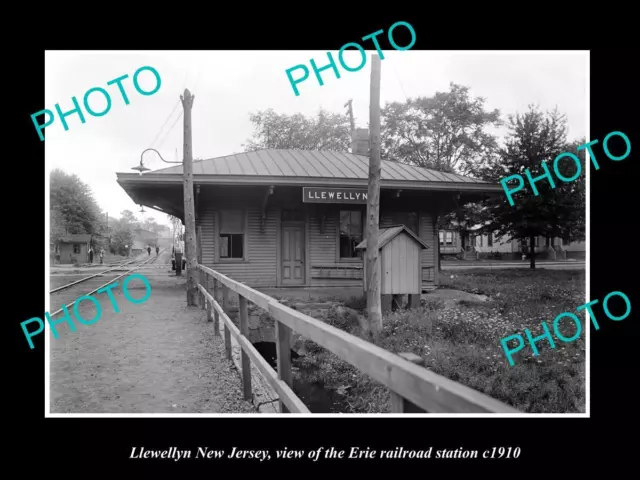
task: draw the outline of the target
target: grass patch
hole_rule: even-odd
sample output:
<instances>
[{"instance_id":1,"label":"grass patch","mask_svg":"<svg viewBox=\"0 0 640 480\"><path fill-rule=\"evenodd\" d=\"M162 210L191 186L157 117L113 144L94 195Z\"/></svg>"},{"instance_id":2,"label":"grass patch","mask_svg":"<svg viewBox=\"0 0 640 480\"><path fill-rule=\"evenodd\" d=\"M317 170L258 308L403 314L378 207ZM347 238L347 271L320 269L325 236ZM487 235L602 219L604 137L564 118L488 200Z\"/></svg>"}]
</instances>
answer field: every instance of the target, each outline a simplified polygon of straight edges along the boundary
<instances>
[{"instance_id":1,"label":"grass patch","mask_svg":"<svg viewBox=\"0 0 640 480\"><path fill-rule=\"evenodd\" d=\"M585 411L585 348L584 333L573 343L563 343L554 338L556 349L551 349L546 341L536 343L541 355L534 357L528 345L514 357L515 367L510 367L500 344L502 337L529 329L535 337L542 334L542 320L549 325L558 314L567 311L574 312L576 307L585 303L585 271L561 270L474 270L444 276L442 286L490 296L487 302L462 302L447 308L441 300L427 297L419 309L385 314L382 334L374 341L363 333L352 312L332 308L326 315L327 323L372 342L394 353L410 352L425 358L425 367L436 373L463 384L529 413L573 413ZM388 390L339 358L310 341L306 341L308 353L304 361L314 372L314 381L342 393L351 413L390 412L390 394ZM348 307L361 311L365 307L361 299L350 299ZM565 336L572 336L575 327L569 322L559 327ZM582 320L585 327L584 314L577 314Z\"/></svg>"}]
</instances>

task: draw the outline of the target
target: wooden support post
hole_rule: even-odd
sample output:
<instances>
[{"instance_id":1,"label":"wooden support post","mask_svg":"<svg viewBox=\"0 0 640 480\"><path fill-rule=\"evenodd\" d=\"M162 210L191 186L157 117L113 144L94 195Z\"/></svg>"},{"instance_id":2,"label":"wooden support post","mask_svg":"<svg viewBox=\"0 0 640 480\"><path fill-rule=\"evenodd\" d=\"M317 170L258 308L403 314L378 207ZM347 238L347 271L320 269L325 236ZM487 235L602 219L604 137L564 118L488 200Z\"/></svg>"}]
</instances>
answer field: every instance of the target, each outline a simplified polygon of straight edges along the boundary
<instances>
[{"instance_id":1,"label":"wooden support post","mask_svg":"<svg viewBox=\"0 0 640 480\"><path fill-rule=\"evenodd\" d=\"M408 297L408 309L416 309L420 307L421 298L421 294L409 294Z\"/></svg>"},{"instance_id":2,"label":"wooden support post","mask_svg":"<svg viewBox=\"0 0 640 480\"><path fill-rule=\"evenodd\" d=\"M244 399L248 401L252 400L251 373L251 363L249 357L246 352L242 348L241 357L242 371L243 383ZM249 335L248 308L247 310L247 299L243 296L239 294L239 305L240 327L240 331L243 336L248 339Z\"/></svg>"},{"instance_id":3,"label":"wooden support post","mask_svg":"<svg viewBox=\"0 0 640 480\"><path fill-rule=\"evenodd\" d=\"M382 317L378 242L379 226L379 210L381 169L380 146L380 79L381 59L376 53L370 56L372 60L371 73L370 98L370 148L367 215L367 230L366 235L367 239L365 256L367 281L367 304L368 320L371 331L374 335L378 335L382 329Z\"/></svg>"},{"instance_id":4,"label":"wooden support post","mask_svg":"<svg viewBox=\"0 0 640 480\"><path fill-rule=\"evenodd\" d=\"M219 315L217 310L214 310L214 335L219 337L220 335L219 319ZM218 282L216 278L211 277L211 279L213 283L213 289L212 293L213 297L216 302L218 301Z\"/></svg>"},{"instance_id":5,"label":"wooden support post","mask_svg":"<svg viewBox=\"0 0 640 480\"><path fill-rule=\"evenodd\" d=\"M199 288L197 291L197 301L198 305L201 309L205 307L205 300L204 296L200 290ZM198 283L198 285L204 286L203 278L204 272L203 272L199 269L197 269L196 276Z\"/></svg>"},{"instance_id":6,"label":"wooden support post","mask_svg":"<svg viewBox=\"0 0 640 480\"><path fill-rule=\"evenodd\" d=\"M223 283L222 288L222 293L223 291L222 300L222 308L224 312L228 314L228 313L230 309L229 292L229 288L225 285Z\"/></svg>"},{"instance_id":7,"label":"wooden support post","mask_svg":"<svg viewBox=\"0 0 640 480\"><path fill-rule=\"evenodd\" d=\"M429 413L404 398L391 390L391 407L392 413ZM425 360L421 357L412 353L399 353L398 355L407 360L418 365L423 366Z\"/></svg>"},{"instance_id":8,"label":"wooden support post","mask_svg":"<svg viewBox=\"0 0 640 480\"><path fill-rule=\"evenodd\" d=\"M380 295L381 301L381 312L387 313L392 311L392 305L393 295L389 294L384 294L386 295Z\"/></svg>"},{"instance_id":9,"label":"wooden support post","mask_svg":"<svg viewBox=\"0 0 640 480\"><path fill-rule=\"evenodd\" d=\"M291 329L276 319L275 324L276 331L275 332L277 355L277 368L278 378L283 381L292 388L291 352L291 347L290 343L291 337ZM289 411L281 400L279 401L281 413L288 413Z\"/></svg>"},{"instance_id":10,"label":"wooden support post","mask_svg":"<svg viewBox=\"0 0 640 480\"><path fill-rule=\"evenodd\" d=\"M207 322L213 322L213 310L214 310L212 302L205 298L205 306L206 310ZM203 272L204 282L204 288L210 295L212 290L210 286L212 277L208 274Z\"/></svg>"},{"instance_id":11,"label":"wooden support post","mask_svg":"<svg viewBox=\"0 0 640 480\"><path fill-rule=\"evenodd\" d=\"M225 340L225 350L227 359L230 360L232 359L232 354L231 337L229 328L226 325L224 329L225 330L224 334ZM224 312L228 312L229 308L229 290L227 286L223 284L222 286L223 292L223 303L222 307Z\"/></svg>"},{"instance_id":12,"label":"wooden support post","mask_svg":"<svg viewBox=\"0 0 640 480\"><path fill-rule=\"evenodd\" d=\"M194 199L193 173L191 113L194 97L187 88L185 89L184 96L180 96L182 103L184 112L183 116L184 122L184 129L183 134L184 140L183 153L184 157L183 159L184 185L183 191L184 199L184 212L186 237L185 246L185 252L187 255L187 305L192 306L196 305L197 287L197 279L196 275L197 263L196 231L195 222Z\"/></svg>"}]
</instances>

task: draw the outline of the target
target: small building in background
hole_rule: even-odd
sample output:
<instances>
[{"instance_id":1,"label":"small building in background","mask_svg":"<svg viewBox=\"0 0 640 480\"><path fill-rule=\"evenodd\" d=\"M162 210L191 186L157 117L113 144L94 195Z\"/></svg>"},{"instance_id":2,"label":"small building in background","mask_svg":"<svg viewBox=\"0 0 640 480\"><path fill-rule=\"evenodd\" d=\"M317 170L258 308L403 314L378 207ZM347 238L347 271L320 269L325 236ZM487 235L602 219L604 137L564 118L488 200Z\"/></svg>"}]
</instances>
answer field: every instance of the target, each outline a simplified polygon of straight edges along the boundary
<instances>
[{"instance_id":1,"label":"small building in background","mask_svg":"<svg viewBox=\"0 0 640 480\"><path fill-rule=\"evenodd\" d=\"M87 263L89 260L89 256L88 252L92 236L89 234L70 234L58 239L57 248L54 257L55 262L61 264L66 264Z\"/></svg>"},{"instance_id":2,"label":"small building in background","mask_svg":"<svg viewBox=\"0 0 640 480\"><path fill-rule=\"evenodd\" d=\"M133 229L133 241L131 249L131 255L138 255L146 251L148 247L151 247L153 251L158 243L159 234L145 229L139 228Z\"/></svg>"},{"instance_id":3,"label":"small building in background","mask_svg":"<svg viewBox=\"0 0 640 480\"><path fill-rule=\"evenodd\" d=\"M439 231L440 254L443 259L456 258L468 260L485 259L521 260L523 254L528 255L529 251L529 239L515 239L508 235L500 237L494 232L490 233L482 232L479 225L472 228L463 238L454 227L450 226ZM586 242L568 238L548 237L541 235L534 238L535 244L534 248L537 258L553 260L576 259L585 259L586 251Z\"/></svg>"}]
</instances>

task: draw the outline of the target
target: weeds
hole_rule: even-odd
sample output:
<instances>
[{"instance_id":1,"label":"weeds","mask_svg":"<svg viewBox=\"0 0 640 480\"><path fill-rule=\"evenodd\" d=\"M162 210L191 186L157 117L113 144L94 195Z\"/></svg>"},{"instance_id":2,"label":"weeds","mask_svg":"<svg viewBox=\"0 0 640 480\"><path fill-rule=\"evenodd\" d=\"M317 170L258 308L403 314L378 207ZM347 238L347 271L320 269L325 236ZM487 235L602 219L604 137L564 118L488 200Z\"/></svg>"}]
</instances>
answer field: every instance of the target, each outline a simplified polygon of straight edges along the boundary
<instances>
[{"instance_id":1,"label":"weeds","mask_svg":"<svg viewBox=\"0 0 640 480\"><path fill-rule=\"evenodd\" d=\"M363 334L353 314L345 309L330 309L325 320L335 327L374 342L379 346L394 353L411 352L425 359L425 367L436 373L463 384L529 413L565 413L585 411L585 347L584 336L571 343L556 342L556 348L552 349L543 342L538 342L539 356L534 357L528 347L516 354L514 367L510 367L499 342L504 336L522 332L528 327L534 336L542 334L541 321L552 321L560 312L571 311L585 302L585 271L515 270L477 270L445 277L442 286L489 296L488 302L460 301L456 306L446 307L440 299L424 298L419 309L389 313L384 317L382 334L375 341ZM390 395L388 390L336 356L310 341L305 341L308 354L305 362L314 369L314 381L322 381L324 387L341 391L352 413L390 412ZM359 311L364 308L363 299L354 298L344 304Z\"/></svg>"}]
</instances>

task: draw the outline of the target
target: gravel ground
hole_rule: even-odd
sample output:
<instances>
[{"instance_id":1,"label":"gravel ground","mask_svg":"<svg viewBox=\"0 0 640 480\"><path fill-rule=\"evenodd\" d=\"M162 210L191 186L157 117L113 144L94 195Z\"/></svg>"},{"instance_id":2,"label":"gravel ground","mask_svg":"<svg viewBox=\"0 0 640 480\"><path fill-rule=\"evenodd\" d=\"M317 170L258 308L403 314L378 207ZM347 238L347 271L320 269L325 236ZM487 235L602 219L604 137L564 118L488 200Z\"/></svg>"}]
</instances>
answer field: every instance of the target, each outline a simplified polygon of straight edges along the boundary
<instances>
[{"instance_id":1,"label":"gravel ground","mask_svg":"<svg viewBox=\"0 0 640 480\"><path fill-rule=\"evenodd\" d=\"M207 323L205 312L197 307L186 307L186 277L178 278L167 271L167 276L148 277L152 287L151 295L145 303L137 305L126 300L121 289L122 281L113 290L120 312L116 314L106 294L97 295L102 307L102 318L93 325L76 324L77 331L72 332L65 323L58 326L59 338L51 337L50 389L51 413L256 413L255 406L242 400L241 380L233 363L224 359L224 340L214 337L212 323ZM80 314L89 320L95 316L95 307L89 301L81 303ZM129 286L133 298L143 298L144 286L135 279Z\"/></svg>"}]
</instances>

